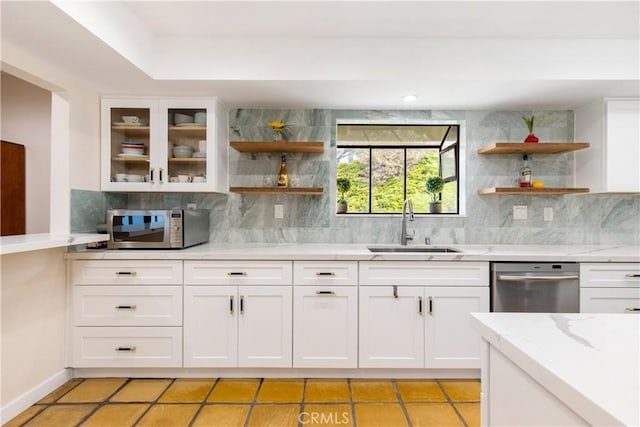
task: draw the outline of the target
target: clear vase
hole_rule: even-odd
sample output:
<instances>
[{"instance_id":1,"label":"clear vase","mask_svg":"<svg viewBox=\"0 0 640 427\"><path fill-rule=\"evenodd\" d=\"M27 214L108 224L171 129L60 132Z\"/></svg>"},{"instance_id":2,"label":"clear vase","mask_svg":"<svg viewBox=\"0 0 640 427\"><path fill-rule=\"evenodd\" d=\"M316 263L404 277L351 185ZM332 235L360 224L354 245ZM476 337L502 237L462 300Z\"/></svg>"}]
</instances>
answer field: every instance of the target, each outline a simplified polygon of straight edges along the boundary
<instances>
[{"instance_id":1,"label":"clear vase","mask_svg":"<svg viewBox=\"0 0 640 427\"><path fill-rule=\"evenodd\" d=\"M278 130L274 130L273 133L273 140L276 141L281 141L282 139L282 132Z\"/></svg>"}]
</instances>

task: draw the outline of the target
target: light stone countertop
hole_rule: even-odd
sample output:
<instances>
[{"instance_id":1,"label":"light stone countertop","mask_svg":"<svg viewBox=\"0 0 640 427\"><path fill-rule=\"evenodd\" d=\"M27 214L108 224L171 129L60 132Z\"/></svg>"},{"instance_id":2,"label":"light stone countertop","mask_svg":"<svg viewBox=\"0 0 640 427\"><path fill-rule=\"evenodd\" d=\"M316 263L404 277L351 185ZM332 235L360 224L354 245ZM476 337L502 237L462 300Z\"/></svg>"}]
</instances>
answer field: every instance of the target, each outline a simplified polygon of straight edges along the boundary
<instances>
[{"instance_id":1,"label":"light stone countertop","mask_svg":"<svg viewBox=\"0 0 640 427\"><path fill-rule=\"evenodd\" d=\"M108 240L108 235L104 234L84 234L80 233L63 235L44 233L29 234L0 237L0 255L27 252L46 249L91 243L104 241Z\"/></svg>"},{"instance_id":2,"label":"light stone countertop","mask_svg":"<svg viewBox=\"0 0 640 427\"><path fill-rule=\"evenodd\" d=\"M472 324L480 335L591 425L615 425L640 426L640 316L631 314L563 314L529 313L472 313Z\"/></svg>"},{"instance_id":3,"label":"light stone countertop","mask_svg":"<svg viewBox=\"0 0 640 427\"><path fill-rule=\"evenodd\" d=\"M604 245L600 246L550 245L462 245L434 244L429 246L438 247L450 247L462 251L455 253L374 253L369 251L366 244L270 244L264 243L222 244L208 243L181 250L91 250L67 253L66 257L72 259L128 259L231 260L403 260L478 261L586 262L640 262L640 248L631 246ZM400 246L392 245L372 244L369 246ZM420 247L425 245L414 245Z\"/></svg>"}]
</instances>

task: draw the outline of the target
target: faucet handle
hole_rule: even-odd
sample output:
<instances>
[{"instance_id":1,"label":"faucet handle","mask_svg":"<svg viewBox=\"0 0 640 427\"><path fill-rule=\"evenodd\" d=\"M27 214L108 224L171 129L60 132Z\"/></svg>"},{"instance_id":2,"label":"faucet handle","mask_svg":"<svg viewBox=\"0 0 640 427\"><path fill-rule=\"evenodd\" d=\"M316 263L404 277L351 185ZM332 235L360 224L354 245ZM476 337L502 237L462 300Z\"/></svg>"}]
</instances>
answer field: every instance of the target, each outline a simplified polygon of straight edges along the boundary
<instances>
[{"instance_id":1,"label":"faucet handle","mask_svg":"<svg viewBox=\"0 0 640 427\"><path fill-rule=\"evenodd\" d=\"M431 243L430 237L428 236L426 237L425 238L425 245L430 245Z\"/></svg>"}]
</instances>

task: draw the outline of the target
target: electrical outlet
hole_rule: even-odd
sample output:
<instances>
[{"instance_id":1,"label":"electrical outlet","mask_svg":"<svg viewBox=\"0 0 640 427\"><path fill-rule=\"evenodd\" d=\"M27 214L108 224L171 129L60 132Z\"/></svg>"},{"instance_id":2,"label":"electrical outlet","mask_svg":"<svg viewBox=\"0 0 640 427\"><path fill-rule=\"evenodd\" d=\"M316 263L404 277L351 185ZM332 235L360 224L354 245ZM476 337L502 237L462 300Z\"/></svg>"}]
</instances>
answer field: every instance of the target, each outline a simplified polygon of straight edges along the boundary
<instances>
[{"instance_id":1,"label":"electrical outlet","mask_svg":"<svg viewBox=\"0 0 640 427\"><path fill-rule=\"evenodd\" d=\"M196 203L187 203L187 209L189 210L193 210L197 209L197 207Z\"/></svg>"},{"instance_id":2,"label":"electrical outlet","mask_svg":"<svg viewBox=\"0 0 640 427\"><path fill-rule=\"evenodd\" d=\"M277 205L274 205L274 218L277 219L283 219L284 215L284 212L283 205L279 204L275 204Z\"/></svg>"},{"instance_id":3,"label":"electrical outlet","mask_svg":"<svg viewBox=\"0 0 640 427\"><path fill-rule=\"evenodd\" d=\"M543 210L543 217L544 221L553 221L554 216L553 213L553 208L551 207L544 207Z\"/></svg>"},{"instance_id":4,"label":"electrical outlet","mask_svg":"<svg viewBox=\"0 0 640 427\"><path fill-rule=\"evenodd\" d=\"M514 205L513 208L513 219L516 220L526 220L528 217L527 206L525 205Z\"/></svg>"}]
</instances>

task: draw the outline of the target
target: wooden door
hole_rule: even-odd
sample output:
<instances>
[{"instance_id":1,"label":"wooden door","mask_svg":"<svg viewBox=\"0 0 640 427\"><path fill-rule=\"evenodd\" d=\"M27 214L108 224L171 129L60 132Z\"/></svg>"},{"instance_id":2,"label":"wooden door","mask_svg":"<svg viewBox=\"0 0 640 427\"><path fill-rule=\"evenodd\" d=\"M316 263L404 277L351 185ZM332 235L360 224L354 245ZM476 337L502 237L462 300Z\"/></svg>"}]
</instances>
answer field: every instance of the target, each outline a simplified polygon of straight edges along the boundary
<instances>
[{"instance_id":1,"label":"wooden door","mask_svg":"<svg viewBox=\"0 0 640 427\"><path fill-rule=\"evenodd\" d=\"M0 164L0 235L5 236L12 235L26 234L25 191L25 146L7 141L1 141Z\"/></svg>"}]
</instances>

